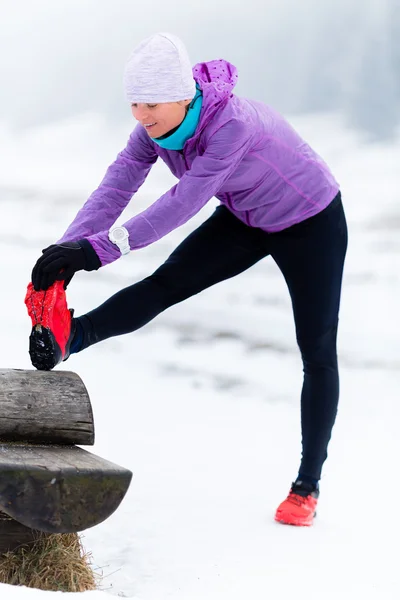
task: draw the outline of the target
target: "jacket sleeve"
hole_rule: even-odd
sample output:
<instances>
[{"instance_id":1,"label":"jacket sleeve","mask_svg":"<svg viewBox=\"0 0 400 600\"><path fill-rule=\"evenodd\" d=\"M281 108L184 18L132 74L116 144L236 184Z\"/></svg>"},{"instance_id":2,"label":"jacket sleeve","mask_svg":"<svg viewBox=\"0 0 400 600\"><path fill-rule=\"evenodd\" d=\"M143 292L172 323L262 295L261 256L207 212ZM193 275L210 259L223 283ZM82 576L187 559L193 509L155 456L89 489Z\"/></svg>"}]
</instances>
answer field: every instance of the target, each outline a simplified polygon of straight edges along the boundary
<instances>
[{"instance_id":1,"label":"jacket sleeve","mask_svg":"<svg viewBox=\"0 0 400 600\"><path fill-rule=\"evenodd\" d=\"M225 124L210 137L204 154L195 158L190 168L174 186L147 209L134 217L123 225L129 230L129 241L131 250L142 248L158 240L176 228L184 224L199 211L211 198L217 194L221 187L234 171L253 143L253 134L249 132L245 123L233 119ZM119 250L108 239L108 230L88 238L96 251L103 266L112 262L121 256Z\"/></svg>"},{"instance_id":2,"label":"jacket sleeve","mask_svg":"<svg viewBox=\"0 0 400 600\"><path fill-rule=\"evenodd\" d=\"M114 223L128 204L133 195L144 182L152 166L156 161L158 156L148 139L147 134L139 124L131 134L124 150L119 153L115 161L108 168L104 177L99 186L90 196L62 237L57 243L68 241L75 241L109 229Z\"/></svg>"}]
</instances>

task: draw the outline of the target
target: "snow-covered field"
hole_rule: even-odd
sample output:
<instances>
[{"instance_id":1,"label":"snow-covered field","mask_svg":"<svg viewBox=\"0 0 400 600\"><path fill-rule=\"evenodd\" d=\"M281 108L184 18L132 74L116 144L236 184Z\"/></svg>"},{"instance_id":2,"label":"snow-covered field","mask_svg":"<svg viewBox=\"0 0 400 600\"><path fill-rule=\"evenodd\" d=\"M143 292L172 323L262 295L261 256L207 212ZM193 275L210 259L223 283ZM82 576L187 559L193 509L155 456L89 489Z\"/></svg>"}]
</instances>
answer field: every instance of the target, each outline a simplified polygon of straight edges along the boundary
<instances>
[{"instance_id":1,"label":"snow-covered field","mask_svg":"<svg viewBox=\"0 0 400 600\"><path fill-rule=\"evenodd\" d=\"M110 340L72 358L60 368L77 372L88 387L94 410L96 433L95 452L134 471L131 487L119 510L106 522L84 533L84 546L92 552L94 569L104 575L101 592L87 592L88 599L106 598L105 593L143 600L239 600L284 599L398 599L398 542L400 527L397 513L399 441L400 332L400 174L398 168L400 144L368 146L342 126L338 116L320 115L290 120L330 164L341 185L349 229L349 245L345 272L339 335L341 398L339 412L322 478L318 517L313 528L289 528L273 522L275 507L286 496L300 460L299 398L303 372L295 341L290 302L283 278L272 260L266 259L245 273L170 309L136 334ZM97 115L85 115L72 121L18 135L0 126L0 233L0 271L3 321L0 367L31 368L27 348L30 325L23 301L31 269L42 248L58 239L128 137L130 121L124 131L112 131ZM214 200L195 219L158 242L94 273L77 274L68 290L69 305L82 314L122 287L145 277L165 259L181 239L213 211ZM119 223L157 199L175 181L162 164L157 165ZM1 599L49 599L52 594L0 585Z\"/></svg>"}]
</instances>

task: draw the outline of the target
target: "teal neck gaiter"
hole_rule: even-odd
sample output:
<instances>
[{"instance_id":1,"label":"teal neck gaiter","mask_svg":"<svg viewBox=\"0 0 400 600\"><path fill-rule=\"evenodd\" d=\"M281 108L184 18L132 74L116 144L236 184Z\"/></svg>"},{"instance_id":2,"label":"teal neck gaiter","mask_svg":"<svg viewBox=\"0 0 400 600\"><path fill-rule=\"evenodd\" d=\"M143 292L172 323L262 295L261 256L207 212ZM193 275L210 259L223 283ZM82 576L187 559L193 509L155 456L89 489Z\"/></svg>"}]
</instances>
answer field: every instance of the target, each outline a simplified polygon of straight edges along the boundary
<instances>
[{"instance_id":1,"label":"teal neck gaiter","mask_svg":"<svg viewBox=\"0 0 400 600\"><path fill-rule=\"evenodd\" d=\"M198 85L196 85L196 94L189 106L186 116L180 125L173 131L158 138L152 138L152 141L159 145L161 147L168 150L182 150L187 140L193 136L199 122L203 98L202 92Z\"/></svg>"}]
</instances>

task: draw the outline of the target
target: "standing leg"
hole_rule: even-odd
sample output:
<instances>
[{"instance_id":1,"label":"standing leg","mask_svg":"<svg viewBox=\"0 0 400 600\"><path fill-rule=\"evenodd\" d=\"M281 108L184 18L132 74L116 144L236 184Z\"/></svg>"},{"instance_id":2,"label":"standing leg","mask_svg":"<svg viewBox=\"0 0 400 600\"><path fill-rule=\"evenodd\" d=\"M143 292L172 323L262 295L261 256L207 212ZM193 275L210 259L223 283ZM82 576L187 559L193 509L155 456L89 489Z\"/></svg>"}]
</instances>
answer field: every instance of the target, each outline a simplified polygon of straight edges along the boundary
<instances>
[{"instance_id":1,"label":"standing leg","mask_svg":"<svg viewBox=\"0 0 400 600\"><path fill-rule=\"evenodd\" d=\"M327 449L337 412L339 393L339 380L336 341L343 269L347 246L347 227L340 195L325 210L310 219L271 236L271 254L285 277L291 297L295 321L297 341L302 355L304 378L301 398L302 446L302 459L299 473L311 480L320 480L323 463L327 457Z\"/></svg>"},{"instance_id":2,"label":"standing leg","mask_svg":"<svg viewBox=\"0 0 400 600\"><path fill-rule=\"evenodd\" d=\"M71 352L77 352L95 343L110 337L132 332L143 326L173 304L180 302L221 281L232 277L249 268L267 254L261 243L265 236L260 230L249 227L240 221L223 206L219 206L210 218L188 236L153 274L139 282L118 292L96 309L76 320L81 328L81 344L71 344Z\"/></svg>"}]
</instances>

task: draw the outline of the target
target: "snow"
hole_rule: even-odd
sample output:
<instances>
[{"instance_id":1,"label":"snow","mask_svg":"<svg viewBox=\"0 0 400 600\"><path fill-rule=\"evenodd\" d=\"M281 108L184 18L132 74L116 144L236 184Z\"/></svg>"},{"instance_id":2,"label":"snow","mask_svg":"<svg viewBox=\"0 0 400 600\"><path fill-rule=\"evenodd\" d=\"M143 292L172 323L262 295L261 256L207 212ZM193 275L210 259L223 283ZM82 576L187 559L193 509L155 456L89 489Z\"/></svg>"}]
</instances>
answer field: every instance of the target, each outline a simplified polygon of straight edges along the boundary
<instances>
[{"instance_id":1,"label":"snow","mask_svg":"<svg viewBox=\"0 0 400 600\"><path fill-rule=\"evenodd\" d=\"M277 598L398 599L396 544L400 533L396 499L398 494L400 346L399 338L400 260L399 160L400 144L369 145L343 126L339 115L319 114L290 120L328 162L341 183L350 236L343 291L339 336L341 395L339 412L322 478L318 516L312 528L289 528L273 522L274 512L296 474L300 458L299 398L302 374L295 338L289 297L282 276L268 258L246 272L168 310L136 334L110 340L72 358L59 369L76 371L84 380L92 400L96 429L94 452L133 471L132 485L119 509L104 523L83 533L83 546L93 554L93 568L104 575L102 590L78 595L99 600L111 595L146 600ZM41 249L59 237L126 141L131 124L112 131L99 115L89 114L59 124L17 134L0 125L1 174L0 271L3 293L3 315L0 361L1 368L32 368L26 348L30 327L23 300L32 267ZM212 201L186 225L156 243L94 273L77 274L68 291L69 303L80 315L123 287L147 275L165 259L179 241L211 213L216 202ZM119 222L144 208L175 182L165 167L158 164ZM0 585L0 597L9 600L42 600L61 594Z\"/></svg>"}]
</instances>

